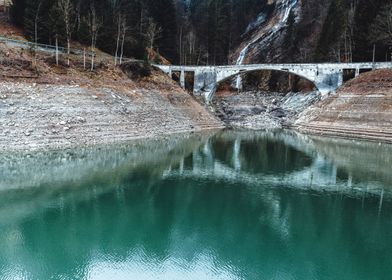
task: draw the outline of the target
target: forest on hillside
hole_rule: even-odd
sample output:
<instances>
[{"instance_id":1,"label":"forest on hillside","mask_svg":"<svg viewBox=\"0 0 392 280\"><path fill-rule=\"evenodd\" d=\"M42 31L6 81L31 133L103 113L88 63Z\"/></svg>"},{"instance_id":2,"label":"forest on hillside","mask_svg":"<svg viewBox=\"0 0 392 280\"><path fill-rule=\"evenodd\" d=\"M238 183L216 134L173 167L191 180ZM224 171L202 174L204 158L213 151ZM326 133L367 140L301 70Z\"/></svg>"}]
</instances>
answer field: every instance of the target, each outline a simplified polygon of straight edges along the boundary
<instances>
[{"instance_id":1,"label":"forest on hillside","mask_svg":"<svg viewBox=\"0 0 392 280\"><path fill-rule=\"evenodd\" d=\"M322 61L343 61L347 62L358 61L371 61L374 55L374 59L380 61L391 60L392 34L392 0L332 0L328 8L328 13L319 38L317 47L315 51L315 60Z\"/></svg>"},{"instance_id":2,"label":"forest on hillside","mask_svg":"<svg viewBox=\"0 0 392 280\"><path fill-rule=\"evenodd\" d=\"M57 37L61 45L65 46L72 41L77 41L87 45L92 45L112 54L123 52L126 57L144 58L146 47L153 48L172 62L187 64L214 64L227 63L228 57L231 50L240 40L241 34L254 15L256 6L258 10L266 6L266 0L215 0L211 1L201 0L103 0L99 1L91 0L12 0L11 15L13 22L24 29L26 35L30 40L42 43L53 44Z\"/></svg>"},{"instance_id":3,"label":"forest on hillside","mask_svg":"<svg viewBox=\"0 0 392 280\"><path fill-rule=\"evenodd\" d=\"M53 45L56 39L63 46L70 46L75 41L98 48L116 56L123 55L127 57L144 58L146 54L146 48L152 48L173 63L184 64L210 65L231 63L230 56L246 38L249 28L262 10L267 15L272 15L277 1L257 0L98 0L12 0L11 15L13 22L24 29L26 35L30 40ZM283 53L282 60L303 61L350 61L371 60L375 49L376 60L390 59L392 43L392 0L303 0L301 4L301 10L297 18L294 14L290 16L278 50ZM317 37L315 46L306 43L308 37ZM271 59L264 54L262 62Z\"/></svg>"}]
</instances>

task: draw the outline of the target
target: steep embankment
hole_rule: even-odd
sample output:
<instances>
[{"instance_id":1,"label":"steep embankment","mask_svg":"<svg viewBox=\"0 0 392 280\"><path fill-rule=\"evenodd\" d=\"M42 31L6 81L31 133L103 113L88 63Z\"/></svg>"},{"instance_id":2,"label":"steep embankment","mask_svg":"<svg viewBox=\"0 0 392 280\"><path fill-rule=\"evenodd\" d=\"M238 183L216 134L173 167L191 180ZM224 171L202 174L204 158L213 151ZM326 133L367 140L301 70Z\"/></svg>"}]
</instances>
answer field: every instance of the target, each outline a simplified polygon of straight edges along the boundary
<instances>
[{"instance_id":1,"label":"steep embankment","mask_svg":"<svg viewBox=\"0 0 392 280\"><path fill-rule=\"evenodd\" d=\"M303 112L295 124L296 128L303 132L348 137L362 138L392 142L392 70L379 70L362 74L358 77L347 83L333 95L309 108Z\"/></svg>"},{"instance_id":2,"label":"steep embankment","mask_svg":"<svg viewBox=\"0 0 392 280\"><path fill-rule=\"evenodd\" d=\"M180 132L187 132L220 127L222 124L186 93L179 89L174 85L170 85L165 88L158 87L150 82L128 90L124 88L83 86L77 85L58 85L26 83L4 82L0 84L0 150L21 149L61 148L71 146L118 142L138 138L151 137Z\"/></svg>"}]
</instances>

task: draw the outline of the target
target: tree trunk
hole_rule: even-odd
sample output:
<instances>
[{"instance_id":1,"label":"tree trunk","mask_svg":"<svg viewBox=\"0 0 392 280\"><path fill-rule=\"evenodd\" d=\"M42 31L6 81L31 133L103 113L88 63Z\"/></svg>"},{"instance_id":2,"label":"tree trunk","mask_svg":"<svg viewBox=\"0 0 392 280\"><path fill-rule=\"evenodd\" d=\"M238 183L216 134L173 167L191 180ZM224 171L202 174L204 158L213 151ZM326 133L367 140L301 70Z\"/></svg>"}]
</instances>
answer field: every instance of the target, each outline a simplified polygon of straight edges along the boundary
<instances>
[{"instance_id":1,"label":"tree trunk","mask_svg":"<svg viewBox=\"0 0 392 280\"><path fill-rule=\"evenodd\" d=\"M58 42L58 37L56 34L56 64L58 67L59 63L59 57Z\"/></svg>"},{"instance_id":2,"label":"tree trunk","mask_svg":"<svg viewBox=\"0 0 392 280\"><path fill-rule=\"evenodd\" d=\"M86 69L86 50L84 47L83 52L83 67L85 71Z\"/></svg>"},{"instance_id":3,"label":"tree trunk","mask_svg":"<svg viewBox=\"0 0 392 280\"><path fill-rule=\"evenodd\" d=\"M124 31L122 39L121 48L120 60L120 64L122 64L124 49L125 35L125 31Z\"/></svg>"},{"instance_id":4,"label":"tree trunk","mask_svg":"<svg viewBox=\"0 0 392 280\"><path fill-rule=\"evenodd\" d=\"M70 66L70 48L71 44L70 42L70 38L67 38L67 65Z\"/></svg>"},{"instance_id":5,"label":"tree trunk","mask_svg":"<svg viewBox=\"0 0 392 280\"><path fill-rule=\"evenodd\" d=\"M117 65L118 53L119 49L119 45L121 29L121 15L118 16L117 37L116 43L115 60L115 66Z\"/></svg>"}]
</instances>

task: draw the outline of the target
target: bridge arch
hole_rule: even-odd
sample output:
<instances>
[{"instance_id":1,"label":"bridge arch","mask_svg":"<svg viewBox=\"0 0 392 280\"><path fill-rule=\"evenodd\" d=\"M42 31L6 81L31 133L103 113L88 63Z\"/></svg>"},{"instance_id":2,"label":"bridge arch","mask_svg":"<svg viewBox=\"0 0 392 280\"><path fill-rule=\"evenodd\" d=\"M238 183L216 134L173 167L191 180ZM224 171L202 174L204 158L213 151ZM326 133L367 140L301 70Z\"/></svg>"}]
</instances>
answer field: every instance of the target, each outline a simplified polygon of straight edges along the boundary
<instances>
[{"instance_id":1,"label":"bridge arch","mask_svg":"<svg viewBox=\"0 0 392 280\"><path fill-rule=\"evenodd\" d=\"M317 85L317 81L310 76L308 74L308 76L304 74L297 71L291 71L288 69L267 69L262 68L258 69L253 69L242 71L237 71L236 73L232 74L226 74L221 76L217 76L216 84L216 88L218 88L220 84L224 82L237 77L241 75L259 72L268 71L282 73L290 74L303 79L313 84L313 85L316 89L320 91L320 90ZM213 96L209 98L212 100L214 95L215 95L215 92L212 92ZM317 73L314 73L315 78L317 75Z\"/></svg>"}]
</instances>

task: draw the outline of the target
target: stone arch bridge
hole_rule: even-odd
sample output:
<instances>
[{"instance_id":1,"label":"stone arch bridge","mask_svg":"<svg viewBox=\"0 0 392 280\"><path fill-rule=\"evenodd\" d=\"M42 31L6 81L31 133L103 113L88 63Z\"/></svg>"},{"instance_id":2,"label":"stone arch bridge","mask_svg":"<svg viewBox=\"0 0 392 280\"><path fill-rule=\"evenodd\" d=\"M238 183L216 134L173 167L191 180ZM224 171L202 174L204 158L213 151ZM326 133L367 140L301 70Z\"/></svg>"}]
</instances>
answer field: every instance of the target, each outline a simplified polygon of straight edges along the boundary
<instances>
[{"instance_id":1,"label":"stone arch bridge","mask_svg":"<svg viewBox=\"0 0 392 280\"><path fill-rule=\"evenodd\" d=\"M178 73L180 78L180 83L181 87L185 88L185 73L191 73L194 77L193 93L197 96L204 96L206 102L208 103L212 101L218 84L223 81L241 74L255 71L268 70L279 71L294 74L312 82L319 91L324 95L333 92L343 84L343 70L351 70L355 71L355 76L359 75L360 71L380 69L392 69L392 62L373 63L332 63L310 64L264 64L242 65L218 66L185 66L163 65L152 65L172 77L173 74Z\"/></svg>"}]
</instances>

